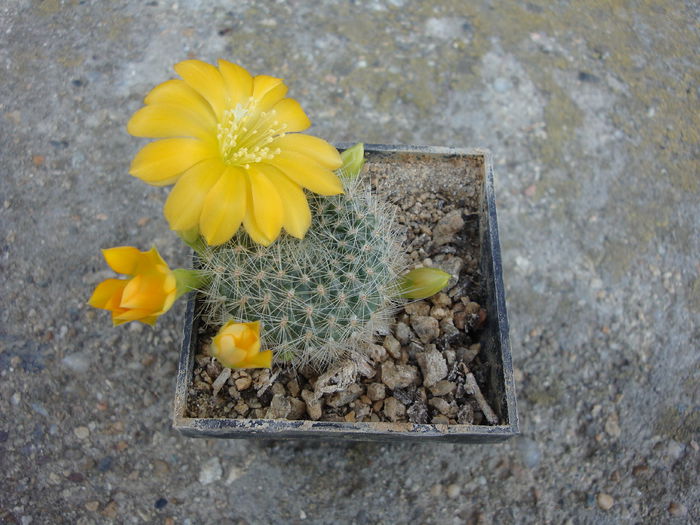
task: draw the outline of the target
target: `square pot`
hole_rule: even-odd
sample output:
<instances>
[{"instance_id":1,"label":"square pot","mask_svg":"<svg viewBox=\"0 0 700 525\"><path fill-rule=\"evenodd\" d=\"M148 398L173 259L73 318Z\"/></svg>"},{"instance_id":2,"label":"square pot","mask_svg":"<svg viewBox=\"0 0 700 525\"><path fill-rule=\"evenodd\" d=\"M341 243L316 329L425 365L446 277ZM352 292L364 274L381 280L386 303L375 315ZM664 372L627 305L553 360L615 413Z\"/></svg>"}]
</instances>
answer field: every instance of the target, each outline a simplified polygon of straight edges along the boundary
<instances>
[{"instance_id":1,"label":"square pot","mask_svg":"<svg viewBox=\"0 0 700 525\"><path fill-rule=\"evenodd\" d=\"M378 145L365 145L366 169L388 166L400 185L402 168L421 171L428 174L425 190L438 188L449 193L465 186L475 208L474 214L479 226L479 267L487 317L480 339L481 347L480 356L487 366L488 386L485 397L500 421L499 425L419 424L407 422L338 422L303 420L206 418L186 417L188 391L192 381L194 360L198 345L196 324L200 321L194 318L196 295L191 293L187 306L175 396L173 427L185 435L195 437L286 439L335 439L365 441L413 442L436 441L463 443L482 443L503 441L519 433L506 307L498 233L491 154L487 151L438 147ZM339 149L350 146L343 143Z\"/></svg>"}]
</instances>

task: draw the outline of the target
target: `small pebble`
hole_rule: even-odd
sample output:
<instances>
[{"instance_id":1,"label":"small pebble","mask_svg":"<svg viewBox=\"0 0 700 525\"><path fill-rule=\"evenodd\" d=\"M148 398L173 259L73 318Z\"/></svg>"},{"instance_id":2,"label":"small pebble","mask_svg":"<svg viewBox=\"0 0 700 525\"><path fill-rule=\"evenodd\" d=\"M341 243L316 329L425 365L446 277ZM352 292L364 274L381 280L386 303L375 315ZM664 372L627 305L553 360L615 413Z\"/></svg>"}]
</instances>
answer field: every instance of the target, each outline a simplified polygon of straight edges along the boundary
<instances>
[{"instance_id":1,"label":"small pebble","mask_svg":"<svg viewBox=\"0 0 700 525\"><path fill-rule=\"evenodd\" d=\"M386 393L384 384L378 383L371 383L367 388L367 395L371 401L377 401L385 398Z\"/></svg>"},{"instance_id":2,"label":"small pebble","mask_svg":"<svg viewBox=\"0 0 700 525\"><path fill-rule=\"evenodd\" d=\"M395 364L388 360L387 362L383 363L381 368L382 374L382 381L389 389L393 390L399 388L404 388L418 381L418 372L417 368L411 365Z\"/></svg>"},{"instance_id":3,"label":"small pebble","mask_svg":"<svg viewBox=\"0 0 700 525\"><path fill-rule=\"evenodd\" d=\"M165 507L168 503L168 500L162 497L157 500L156 501L154 505L156 509L161 509Z\"/></svg>"},{"instance_id":4,"label":"small pebble","mask_svg":"<svg viewBox=\"0 0 700 525\"><path fill-rule=\"evenodd\" d=\"M440 352L434 348L429 351L424 352L417 355L416 359L420 367L423 374L423 385L428 388L434 385L439 381L443 379L447 376L448 372L446 361Z\"/></svg>"},{"instance_id":5,"label":"small pebble","mask_svg":"<svg viewBox=\"0 0 700 525\"><path fill-rule=\"evenodd\" d=\"M305 402L300 399L293 397L289 398L291 408L286 417L291 420L297 420L302 419L305 414L306 410L306 406Z\"/></svg>"},{"instance_id":6,"label":"small pebble","mask_svg":"<svg viewBox=\"0 0 700 525\"><path fill-rule=\"evenodd\" d=\"M96 512L99 508L99 502L94 500L91 501L87 502L86 502L84 506L86 510L90 511L91 512Z\"/></svg>"},{"instance_id":7,"label":"small pebble","mask_svg":"<svg viewBox=\"0 0 700 525\"><path fill-rule=\"evenodd\" d=\"M238 378L240 379L235 380L235 385L237 389L237 390L242 391L248 389L252 384L252 378L249 376L246 376L242 377Z\"/></svg>"},{"instance_id":8,"label":"small pebble","mask_svg":"<svg viewBox=\"0 0 700 525\"><path fill-rule=\"evenodd\" d=\"M429 388L430 392L435 396L444 396L455 391L457 386L456 383L446 380L440 380Z\"/></svg>"},{"instance_id":9,"label":"small pebble","mask_svg":"<svg viewBox=\"0 0 700 525\"><path fill-rule=\"evenodd\" d=\"M199 473L198 479L201 484L205 485L210 484L221 479L223 474L223 471L218 457L213 457L203 463Z\"/></svg>"},{"instance_id":10,"label":"small pebble","mask_svg":"<svg viewBox=\"0 0 700 525\"><path fill-rule=\"evenodd\" d=\"M452 499L456 499L459 496L461 491L460 487L456 484L449 484L446 490L447 494L447 496Z\"/></svg>"},{"instance_id":11,"label":"small pebble","mask_svg":"<svg viewBox=\"0 0 700 525\"><path fill-rule=\"evenodd\" d=\"M668 511L672 516L677 517L682 517L686 516L688 512L686 506L681 503L673 501L669 504Z\"/></svg>"},{"instance_id":12,"label":"small pebble","mask_svg":"<svg viewBox=\"0 0 700 525\"><path fill-rule=\"evenodd\" d=\"M438 337L440 333L439 323L438 320L432 317L424 316L413 316L411 326L421 341L425 344L430 343Z\"/></svg>"},{"instance_id":13,"label":"small pebble","mask_svg":"<svg viewBox=\"0 0 700 525\"><path fill-rule=\"evenodd\" d=\"M401 344L404 345L408 344L413 338L413 333L408 325L402 322L396 323L395 332L396 337Z\"/></svg>"},{"instance_id":14,"label":"small pebble","mask_svg":"<svg viewBox=\"0 0 700 525\"><path fill-rule=\"evenodd\" d=\"M614 504L614 499L609 495L605 493L599 493L596 497L596 501L599 508L605 511L609 510Z\"/></svg>"},{"instance_id":15,"label":"small pebble","mask_svg":"<svg viewBox=\"0 0 700 525\"><path fill-rule=\"evenodd\" d=\"M611 414L607 419L605 423L605 430L607 434L614 438L619 438L621 434L621 429L618 422L618 418L616 414Z\"/></svg>"},{"instance_id":16,"label":"small pebble","mask_svg":"<svg viewBox=\"0 0 700 525\"><path fill-rule=\"evenodd\" d=\"M450 212L441 219L438 222L433 231L433 241L436 246L440 246L454 241L456 233L460 231L464 226L464 222L461 208Z\"/></svg>"},{"instance_id":17,"label":"small pebble","mask_svg":"<svg viewBox=\"0 0 700 525\"><path fill-rule=\"evenodd\" d=\"M450 405L444 398L436 397L429 400L428 404L433 407L437 409L440 413L445 415L449 415L450 409Z\"/></svg>"},{"instance_id":18,"label":"small pebble","mask_svg":"<svg viewBox=\"0 0 700 525\"><path fill-rule=\"evenodd\" d=\"M81 439L86 439L89 437L90 433L88 427L84 426L79 426L74 429L74 433L77 438L83 440Z\"/></svg>"},{"instance_id":19,"label":"small pebble","mask_svg":"<svg viewBox=\"0 0 700 525\"><path fill-rule=\"evenodd\" d=\"M391 421L395 422L403 418L406 414L406 410L405 406L401 403L394 397L388 397L384 402L384 406L383 410L386 417Z\"/></svg>"},{"instance_id":20,"label":"small pebble","mask_svg":"<svg viewBox=\"0 0 700 525\"><path fill-rule=\"evenodd\" d=\"M384 339L383 346L393 359L399 359L401 354L401 344L393 335L389 334Z\"/></svg>"},{"instance_id":21,"label":"small pebble","mask_svg":"<svg viewBox=\"0 0 700 525\"><path fill-rule=\"evenodd\" d=\"M443 491L443 485L441 484L435 484L430 490L430 494L431 496L436 498L441 496Z\"/></svg>"},{"instance_id":22,"label":"small pebble","mask_svg":"<svg viewBox=\"0 0 700 525\"><path fill-rule=\"evenodd\" d=\"M285 395L275 394L272 399L269 409L267 410L266 417L268 419L285 419L290 412L292 408L290 400Z\"/></svg>"},{"instance_id":23,"label":"small pebble","mask_svg":"<svg viewBox=\"0 0 700 525\"><path fill-rule=\"evenodd\" d=\"M404 307L405 312L411 316L428 316L430 312L430 306L427 302L423 301L418 301L406 304Z\"/></svg>"}]
</instances>

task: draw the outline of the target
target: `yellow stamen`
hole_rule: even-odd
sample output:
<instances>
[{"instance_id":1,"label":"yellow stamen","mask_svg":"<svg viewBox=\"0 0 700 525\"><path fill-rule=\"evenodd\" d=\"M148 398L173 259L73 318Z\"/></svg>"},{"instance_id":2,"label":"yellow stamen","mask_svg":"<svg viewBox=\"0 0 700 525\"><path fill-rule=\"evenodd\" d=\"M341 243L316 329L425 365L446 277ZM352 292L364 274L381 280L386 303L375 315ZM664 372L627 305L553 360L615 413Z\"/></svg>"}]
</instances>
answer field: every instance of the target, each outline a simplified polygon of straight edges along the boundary
<instances>
[{"instance_id":1,"label":"yellow stamen","mask_svg":"<svg viewBox=\"0 0 700 525\"><path fill-rule=\"evenodd\" d=\"M276 113L275 109L265 112L259 112L256 108L256 100L251 96L245 105L237 104L235 108L224 110L222 121L217 125L217 136L220 152L225 163L232 166L242 166L247 169L251 163L257 163L271 159L281 152L280 148L273 149L268 146L277 138L284 136L287 125L275 119Z\"/></svg>"}]
</instances>

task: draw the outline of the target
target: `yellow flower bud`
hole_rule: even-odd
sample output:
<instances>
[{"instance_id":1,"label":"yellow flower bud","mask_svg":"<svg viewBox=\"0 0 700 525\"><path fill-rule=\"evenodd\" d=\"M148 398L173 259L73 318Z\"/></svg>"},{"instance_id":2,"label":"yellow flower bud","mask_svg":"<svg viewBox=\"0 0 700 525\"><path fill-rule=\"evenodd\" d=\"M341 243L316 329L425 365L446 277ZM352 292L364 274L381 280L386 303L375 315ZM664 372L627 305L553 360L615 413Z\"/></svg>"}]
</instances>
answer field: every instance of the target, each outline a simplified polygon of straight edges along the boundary
<instances>
[{"instance_id":1,"label":"yellow flower bud","mask_svg":"<svg viewBox=\"0 0 700 525\"><path fill-rule=\"evenodd\" d=\"M442 290L447 284L451 276L447 273L441 270L433 268L420 268L410 271L399 279L399 288L402 296L411 299L423 299L431 296Z\"/></svg>"},{"instance_id":2,"label":"yellow flower bud","mask_svg":"<svg viewBox=\"0 0 700 525\"><path fill-rule=\"evenodd\" d=\"M238 323L230 320L219 331L212 341L210 352L223 366L231 368L270 368L272 363L272 350L260 351L260 321L249 323Z\"/></svg>"},{"instance_id":3,"label":"yellow flower bud","mask_svg":"<svg viewBox=\"0 0 700 525\"><path fill-rule=\"evenodd\" d=\"M90 306L111 311L114 325L119 325L131 321L139 321L153 326L158 317L170 309L175 300L185 290L179 290L177 276L168 266L154 247L149 252L143 252L133 247L124 246L103 250L103 254L108 264L115 272L127 275L129 279L107 279L97 286L88 302Z\"/></svg>"},{"instance_id":4,"label":"yellow flower bud","mask_svg":"<svg viewBox=\"0 0 700 525\"><path fill-rule=\"evenodd\" d=\"M340 169L342 176L349 179L353 179L358 176L365 162L364 155L364 143L359 143L347 149L340 154L343 163Z\"/></svg>"}]
</instances>

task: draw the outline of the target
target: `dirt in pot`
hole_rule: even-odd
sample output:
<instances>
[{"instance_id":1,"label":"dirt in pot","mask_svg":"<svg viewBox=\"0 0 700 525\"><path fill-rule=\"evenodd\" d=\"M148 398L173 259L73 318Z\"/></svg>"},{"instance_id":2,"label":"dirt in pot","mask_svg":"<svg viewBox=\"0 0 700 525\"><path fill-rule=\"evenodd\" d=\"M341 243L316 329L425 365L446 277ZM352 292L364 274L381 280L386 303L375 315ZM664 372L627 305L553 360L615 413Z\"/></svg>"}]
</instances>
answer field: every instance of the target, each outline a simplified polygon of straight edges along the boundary
<instances>
[{"instance_id":1,"label":"dirt in pot","mask_svg":"<svg viewBox=\"0 0 700 525\"><path fill-rule=\"evenodd\" d=\"M444 165L439 178L442 187L435 187L433 173L425 168L425 163L416 164L414 173L403 160L398 178L390 163L367 164L373 183L396 208L397 226L405 231L405 244L410 263L441 268L453 276L444 291L428 299L407 304L397 312L388 334L379 336L369 350L371 367L355 383L340 391L316 395L318 381L325 379L316 372L298 372L275 367L271 370L227 370L206 354L214 331L202 327L198 335L199 345L188 395L186 416L202 418L288 419L360 422L396 422L492 425L501 423L486 399L487 364L480 354L479 336L487 319L478 265L479 249L478 199L481 180L464 178L464 172L479 173L478 166L450 165L453 178L444 176Z\"/></svg>"}]
</instances>

